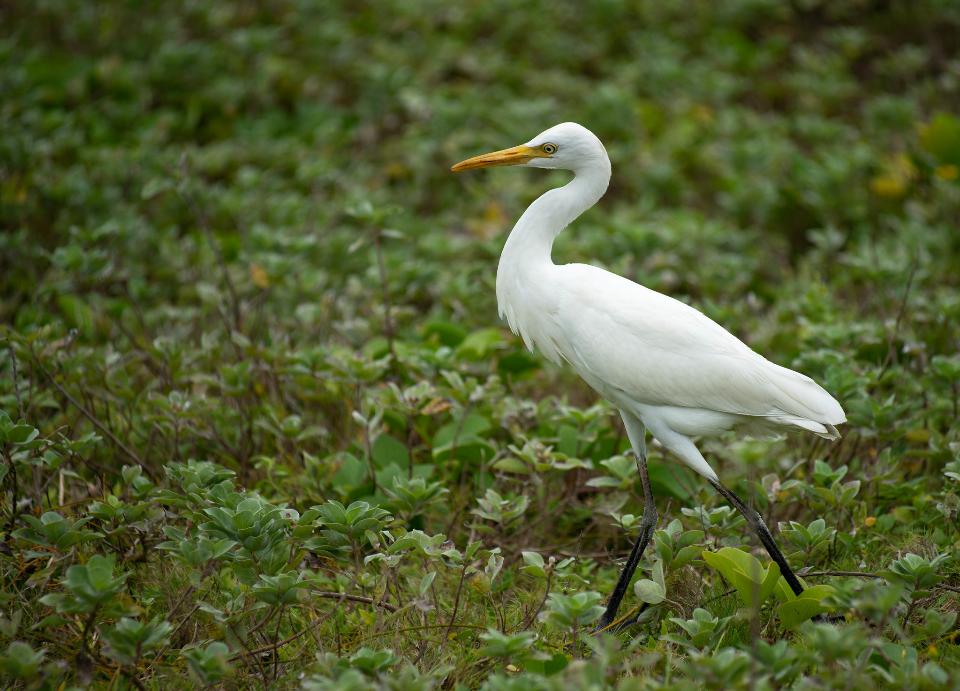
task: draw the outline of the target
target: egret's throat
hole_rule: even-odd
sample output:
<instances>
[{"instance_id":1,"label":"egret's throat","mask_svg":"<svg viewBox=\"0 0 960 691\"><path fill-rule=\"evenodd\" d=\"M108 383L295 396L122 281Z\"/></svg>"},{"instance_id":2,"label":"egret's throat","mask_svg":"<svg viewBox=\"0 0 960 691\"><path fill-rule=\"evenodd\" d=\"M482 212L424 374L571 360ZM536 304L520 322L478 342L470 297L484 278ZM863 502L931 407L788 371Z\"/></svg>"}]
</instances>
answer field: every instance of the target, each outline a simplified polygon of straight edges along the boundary
<instances>
[{"instance_id":1,"label":"egret's throat","mask_svg":"<svg viewBox=\"0 0 960 691\"><path fill-rule=\"evenodd\" d=\"M555 297L544 291L544 272L549 272L554 265L551 257L553 242L559 233L603 196L608 186L611 172L609 160L605 153L576 172L574 179L564 186L548 191L532 203L517 222L506 241L498 266L496 283L499 315L506 319L511 329L520 335L531 350L535 345L551 359L556 359L550 344L541 342L532 334L541 333L536 324L549 309L549 301Z\"/></svg>"},{"instance_id":2,"label":"egret's throat","mask_svg":"<svg viewBox=\"0 0 960 691\"><path fill-rule=\"evenodd\" d=\"M551 253L554 240L567 226L600 199L608 187L611 172L609 160L605 155L602 159L597 159L593 165L583 167L568 184L548 191L535 200L526 210L515 225L506 241L498 269L498 281L502 270L507 267L520 271L525 267L552 262Z\"/></svg>"}]
</instances>

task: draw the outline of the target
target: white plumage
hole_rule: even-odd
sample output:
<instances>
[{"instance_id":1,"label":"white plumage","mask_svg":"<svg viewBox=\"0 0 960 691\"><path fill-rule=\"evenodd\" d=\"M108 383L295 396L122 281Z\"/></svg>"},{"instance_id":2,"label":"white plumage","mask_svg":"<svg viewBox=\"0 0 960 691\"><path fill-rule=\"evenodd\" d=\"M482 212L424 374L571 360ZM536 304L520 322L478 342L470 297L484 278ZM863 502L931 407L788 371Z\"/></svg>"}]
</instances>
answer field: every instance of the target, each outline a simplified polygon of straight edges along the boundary
<instances>
[{"instance_id":1,"label":"white plumage","mask_svg":"<svg viewBox=\"0 0 960 691\"><path fill-rule=\"evenodd\" d=\"M550 128L522 146L463 161L454 170L510 164L573 170L575 177L569 184L547 192L530 205L512 230L503 251L497 273L497 295L500 314L531 349L537 349L553 362L567 361L589 385L618 407L627 422L634 416L669 450L695 471L714 481L718 477L692 442L691 437L716 434L735 427L803 429L833 440L839 436L835 426L846 421L841 405L809 377L768 361L712 320L690 306L597 267L580 264L555 265L550 255L554 239L568 224L603 197L611 174L609 159L601 142L588 129L571 122Z\"/></svg>"},{"instance_id":2,"label":"white plumage","mask_svg":"<svg viewBox=\"0 0 960 691\"><path fill-rule=\"evenodd\" d=\"M770 362L693 307L596 267L581 264L555 265L550 257L554 239L567 225L604 196L611 175L610 161L602 144L587 128L567 122L549 129L523 145L471 158L452 167L454 171L502 165L568 169L576 175L570 183L541 195L521 216L507 239L497 271L497 295L500 314L527 345L558 364L565 359L596 391L618 406L636 456L645 504L639 535L599 623L598 631L625 624L614 619L658 519L646 463L645 430L689 467L706 478L746 519L796 595L804 590L759 514L722 484L691 438L715 434L737 427L763 430L789 428L809 431L831 440L840 436L835 426L846 421L841 405L809 377Z\"/></svg>"}]
</instances>

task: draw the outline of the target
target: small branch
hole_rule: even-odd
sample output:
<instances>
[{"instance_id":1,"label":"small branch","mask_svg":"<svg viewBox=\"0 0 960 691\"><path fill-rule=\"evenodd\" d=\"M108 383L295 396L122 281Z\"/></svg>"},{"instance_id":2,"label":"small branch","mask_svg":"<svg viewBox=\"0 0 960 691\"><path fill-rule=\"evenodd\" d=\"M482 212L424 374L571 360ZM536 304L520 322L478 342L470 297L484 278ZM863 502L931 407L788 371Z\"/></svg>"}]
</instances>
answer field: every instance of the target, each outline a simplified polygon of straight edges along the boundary
<instances>
[{"instance_id":1,"label":"small branch","mask_svg":"<svg viewBox=\"0 0 960 691\"><path fill-rule=\"evenodd\" d=\"M90 631L95 621L99 607L94 607L85 621L81 637L81 655L90 656L90 651L88 645L88 639Z\"/></svg>"},{"instance_id":2,"label":"small branch","mask_svg":"<svg viewBox=\"0 0 960 691\"><path fill-rule=\"evenodd\" d=\"M372 638L388 635L425 630L441 628L450 629L468 629L485 631L490 627L470 624L434 624L432 625L425 625L386 630L369 634L361 638L360 642L366 641Z\"/></svg>"},{"instance_id":3,"label":"small branch","mask_svg":"<svg viewBox=\"0 0 960 691\"><path fill-rule=\"evenodd\" d=\"M396 354L394 346L395 332L392 316L392 308L382 245L382 238L381 231L377 230L374 234L374 243L382 294L384 305L384 330L388 345L388 349L391 356L391 366L396 367Z\"/></svg>"},{"instance_id":4,"label":"small branch","mask_svg":"<svg viewBox=\"0 0 960 691\"><path fill-rule=\"evenodd\" d=\"M901 623L901 627L905 629L906 628L915 609L919 602L919 601L915 599L911 599L906 612Z\"/></svg>"},{"instance_id":5,"label":"small branch","mask_svg":"<svg viewBox=\"0 0 960 691\"><path fill-rule=\"evenodd\" d=\"M445 648L457 617L465 574L468 566L468 562L464 561L459 580L455 596L454 607L449 621L447 627L441 647L441 654Z\"/></svg>"},{"instance_id":6,"label":"small branch","mask_svg":"<svg viewBox=\"0 0 960 691\"><path fill-rule=\"evenodd\" d=\"M267 625L278 612L282 608L274 607L266 614L266 616L262 619L249 630L246 635L250 636L259 631Z\"/></svg>"},{"instance_id":7,"label":"small branch","mask_svg":"<svg viewBox=\"0 0 960 691\"><path fill-rule=\"evenodd\" d=\"M840 577L849 577L872 578L879 579L884 577L880 575L866 572L848 571L831 571L809 572L798 571L797 575L804 577L825 577L829 576Z\"/></svg>"},{"instance_id":8,"label":"small branch","mask_svg":"<svg viewBox=\"0 0 960 691\"><path fill-rule=\"evenodd\" d=\"M262 664L260 657L256 653L260 651L251 650L251 649L246 642L237 632L234 626L228 621L227 625L240 644L246 652L239 654L229 659L232 661L246 657L253 657L253 660L259 669L262 677L266 680L266 672Z\"/></svg>"},{"instance_id":9,"label":"small branch","mask_svg":"<svg viewBox=\"0 0 960 691\"><path fill-rule=\"evenodd\" d=\"M194 613L199 610L199 605L196 605L189 610L189 611L182 619L172 632L171 635L178 633L188 621L190 621ZM172 614L171 616L167 618L172 618ZM159 654L157 657L159 658Z\"/></svg>"},{"instance_id":10,"label":"small branch","mask_svg":"<svg viewBox=\"0 0 960 691\"><path fill-rule=\"evenodd\" d=\"M279 633L282 621L284 610L283 606L281 606L273 638L275 644L279 642ZM279 674L279 651L274 656L273 680L276 681Z\"/></svg>"},{"instance_id":11,"label":"small branch","mask_svg":"<svg viewBox=\"0 0 960 691\"><path fill-rule=\"evenodd\" d=\"M707 604L726 597L736 592L736 588L732 588L716 596L705 601L703 604Z\"/></svg>"},{"instance_id":12,"label":"small branch","mask_svg":"<svg viewBox=\"0 0 960 691\"><path fill-rule=\"evenodd\" d=\"M122 441L102 422L60 384L56 380L46 368L34 356L34 363L40 371L58 391L70 403L116 446L150 475L152 479L157 480L152 471L140 457Z\"/></svg>"},{"instance_id":13,"label":"small branch","mask_svg":"<svg viewBox=\"0 0 960 691\"><path fill-rule=\"evenodd\" d=\"M311 594L321 598L343 600L358 602L371 605L385 609L390 612L396 612L398 608L395 605L368 597L356 595L351 595L342 593L323 591L310 591Z\"/></svg>"},{"instance_id":14,"label":"small branch","mask_svg":"<svg viewBox=\"0 0 960 691\"><path fill-rule=\"evenodd\" d=\"M365 419L363 426L363 431L364 449L368 467L368 472L374 495L378 492L378 486L376 476L376 468L373 456L371 433L370 426ZM360 392L360 386L358 383L357 388L357 409L362 411L362 404Z\"/></svg>"},{"instance_id":15,"label":"small branch","mask_svg":"<svg viewBox=\"0 0 960 691\"><path fill-rule=\"evenodd\" d=\"M255 649L249 649L245 652L237 654L230 658L230 661L235 661L247 657L255 656L276 650L298 639L316 628L327 619L322 617L309 626L281 641Z\"/></svg>"},{"instance_id":16,"label":"small branch","mask_svg":"<svg viewBox=\"0 0 960 691\"><path fill-rule=\"evenodd\" d=\"M228 331L241 332L242 316L239 297L229 273L226 258L211 228L209 218L206 212L191 192L186 189L186 185L177 185L177 191L180 197L187 205L197 220L207 242L214 254L221 273L222 279L229 295L232 324L226 319ZM186 183L190 172L189 162L185 154L181 160L181 179Z\"/></svg>"},{"instance_id":17,"label":"small branch","mask_svg":"<svg viewBox=\"0 0 960 691\"><path fill-rule=\"evenodd\" d=\"M538 606L529 615L524 622L520 630L525 630L529 628L538 615L542 610L550 592L551 588L553 573L553 569L551 568L547 575L547 580L543 596Z\"/></svg>"},{"instance_id":18,"label":"small branch","mask_svg":"<svg viewBox=\"0 0 960 691\"><path fill-rule=\"evenodd\" d=\"M8 343L8 348L12 367L13 387L18 409L20 419L24 422L25 418L23 404L20 394L19 387L19 380L16 354L12 343Z\"/></svg>"},{"instance_id":19,"label":"small branch","mask_svg":"<svg viewBox=\"0 0 960 691\"><path fill-rule=\"evenodd\" d=\"M888 339L888 350L883 362L878 378L881 379L887 370L893 363L896 358L896 351L895 342L901 326L902 321L905 315L907 305L913 282L918 266L916 258L910 268L907 281L898 311L893 329Z\"/></svg>"},{"instance_id":20,"label":"small branch","mask_svg":"<svg viewBox=\"0 0 960 691\"><path fill-rule=\"evenodd\" d=\"M7 528L7 533L12 532L16 524L18 514L19 494L19 484L15 461L10 454L4 451L3 455L9 465L9 475L11 482L11 513Z\"/></svg>"}]
</instances>

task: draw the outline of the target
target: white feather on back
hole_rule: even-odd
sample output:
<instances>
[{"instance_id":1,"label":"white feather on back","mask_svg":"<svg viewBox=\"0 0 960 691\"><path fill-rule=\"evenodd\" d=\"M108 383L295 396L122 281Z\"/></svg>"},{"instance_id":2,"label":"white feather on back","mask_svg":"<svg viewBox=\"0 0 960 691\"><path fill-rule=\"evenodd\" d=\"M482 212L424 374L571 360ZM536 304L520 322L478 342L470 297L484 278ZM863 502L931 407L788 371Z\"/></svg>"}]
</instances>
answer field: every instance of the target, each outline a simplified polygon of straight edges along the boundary
<instances>
[{"instance_id":1,"label":"white feather on back","mask_svg":"<svg viewBox=\"0 0 960 691\"><path fill-rule=\"evenodd\" d=\"M836 425L846 421L841 407L828 393L806 376L771 363L713 321L690 306L597 267L580 264L553 266L548 280L549 292L530 286L526 292L524 319L514 319L527 342L543 349L549 356L554 349L590 382L611 389L637 403L700 409L745 416L769 418L769 422L803 427L817 433L828 433L827 425Z\"/></svg>"}]
</instances>

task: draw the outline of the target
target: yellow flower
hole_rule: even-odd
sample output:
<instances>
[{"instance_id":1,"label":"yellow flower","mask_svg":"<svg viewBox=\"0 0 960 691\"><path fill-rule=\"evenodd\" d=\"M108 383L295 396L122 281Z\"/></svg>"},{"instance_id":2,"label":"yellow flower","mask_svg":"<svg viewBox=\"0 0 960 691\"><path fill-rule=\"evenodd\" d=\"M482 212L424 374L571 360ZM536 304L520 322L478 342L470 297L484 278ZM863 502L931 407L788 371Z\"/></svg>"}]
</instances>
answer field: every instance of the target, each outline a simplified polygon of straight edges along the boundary
<instances>
[{"instance_id":1,"label":"yellow flower","mask_svg":"<svg viewBox=\"0 0 960 691\"><path fill-rule=\"evenodd\" d=\"M489 239L502 233L509 222L504 210L500 204L495 201L492 201L486 205L483 214L482 219L471 221L466 224L468 228L475 236L485 239Z\"/></svg>"},{"instance_id":2,"label":"yellow flower","mask_svg":"<svg viewBox=\"0 0 960 691\"><path fill-rule=\"evenodd\" d=\"M876 517L872 516L867 516L864 521L864 525L867 527L871 527L875 525L877 521Z\"/></svg>"},{"instance_id":3,"label":"yellow flower","mask_svg":"<svg viewBox=\"0 0 960 691\"><path fill-rule=\"evenodd\" d=\"M870 184L870 188L873 193L878 196L888 198L896 198L902 196L906 189L906 185L904 181L889 175L880 175L871 179Z\"/></svg>"},{"instance_id":4,"label":"yellow flower","mask_svg":"<svg viewBox=\"0 0 960 691\"><path fill-rule=\"evenodd\" d=\"M264 268L257 264L251 264L250 269L250 276L253 283L258 287L262 289L268 288L270 284L269 276Z\"/></svg>"},{"instance_id":5,"label":"yellow flower","mask_svg":"<svg viewBox=\"0 0 960 691\"><path fill-rule=\"evenodd\" d=\"M708 106L703 104L698 104L693 107L691 113L694 119L695 119L702 124L709 124L713 122L714 116L712 109Z\"/></svg>"},{"instance_id":6,"label":"yellow flower","mask_svg":"<svg viewBox=\"0 0 960 691\"><path fill-rule=\"evenodd\" d=\"M904 195L910 183L916 176L916 168L909 156L902 152L888 158L884 166L883 172L870 180L871 191L877 196L889 198L897 198Z\"/></svg>"},{"instance_id":7,"label":"yellow flower","mask_svg":"<svg viewBox=\"0 0 960 691\"><path fill-rule=\"evenodd\" d=\"M960 174L960 169L957 165L951 164L945 164L936 167L934 173L938 178L949 181L956 180Z\"/></svg>"}]
</instances>

